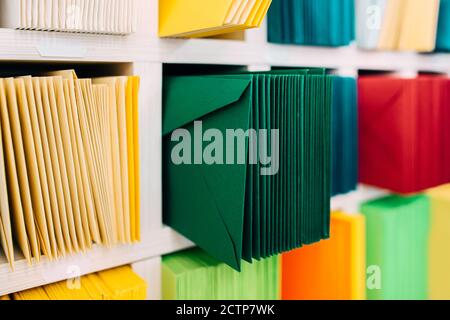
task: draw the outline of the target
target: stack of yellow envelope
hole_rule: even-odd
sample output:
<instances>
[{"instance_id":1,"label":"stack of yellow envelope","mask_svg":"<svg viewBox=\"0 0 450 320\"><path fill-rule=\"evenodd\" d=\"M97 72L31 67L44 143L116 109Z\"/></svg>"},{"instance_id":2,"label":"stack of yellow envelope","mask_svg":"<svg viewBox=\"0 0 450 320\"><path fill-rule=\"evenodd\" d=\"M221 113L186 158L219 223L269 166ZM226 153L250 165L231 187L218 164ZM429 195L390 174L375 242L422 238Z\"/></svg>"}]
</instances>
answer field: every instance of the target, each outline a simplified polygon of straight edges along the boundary
<instances>
[{"instance_id":1,"label":"stack of yellow envelope","mask_svg":"<svg viewBox=\"0 0 450 320\"><path fill-rule=\"evenodd\" d=\"M0 300L4 301L9 300L10 300L10 297L7 295L3 296L0 296Z\"/></svg>"},{"instance_id":2,"label":"stack of yellow envelope","mask_svg":"<svg viewBox=\"0 0 450 320\"><path fill-rule=\"evenodd\" d=\"M189 38L213 36L242 30L252 28L259 27L264 19L270 6L272 0L166 0L159 0L159 35L162 37L185 37Z\"/></svg>"},{"instance_id":3,"label":"stack of yellow envelope","mask_svg":"<svg viewBox=\"0 0 450 320\"><path fill-rule=\"evenodd\" d=\"M5 254L12 267L14 260L13 239L15 239L28 263L44 254L51 260L70 253L84 251L96 243L112 246L119 243L130 243L139 240L139 177L138 102L139 77L122 77L95 79L78 79L74 71L52 72L44 77L0 78L0 128L2 136L0 147L0 240Z\"/></svg>"},{"instance_id":4,"label":"stack of yellow envelope","mask_svg":"<svg viewBox=\"0 0 450 320\"><path fill-rule=\"evenodd\" d=\"M141 278L133 272L131 268L127 266L113 269L85 276L77 280L64 281L44 286L13 294L13 300L146 300L147 283Z\"/></svg>"},{"instance_id":5,"label":"stack of yellow envelope","mask_svg":"<svg viewBox=\"0 0 450 320\"><path fill-rule=\"evenodd\" d=\"M446 185L430 190L428 193L431 205L431 225L430 232L429 255L429 298L433 300L446 300L450 299L450 277L449 273L450 267L450 256L448 253L448 245L450 242L450 234L448 230L450 223L450 185Z\"/></svg>"},{"instance_id":6,"label":"stack of yellow envelope","mask_svg":"<svg viewBox=\"0 0 450 320\"><path fill-rule=\"evenodd\" d=\"M439 0L388 0L378 43L378 48L385 50L397 50L410 51L429 52L434 50L436 41L436 37L439 9Z\"/></svg>"}]
</instances>

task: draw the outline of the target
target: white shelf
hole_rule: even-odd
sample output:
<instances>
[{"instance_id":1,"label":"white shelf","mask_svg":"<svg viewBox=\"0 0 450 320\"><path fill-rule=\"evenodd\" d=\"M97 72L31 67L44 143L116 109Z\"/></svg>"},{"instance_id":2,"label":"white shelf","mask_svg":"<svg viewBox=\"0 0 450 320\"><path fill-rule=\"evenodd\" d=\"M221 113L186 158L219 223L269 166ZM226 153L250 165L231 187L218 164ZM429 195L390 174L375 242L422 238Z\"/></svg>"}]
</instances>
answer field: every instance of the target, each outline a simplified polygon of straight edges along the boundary
<instances>
[{"instance_id":1,"label":"white shelf","mask_svg":"<svg viewBox=\"0 0 450 320\"><path fill-rule=\"evenodd\" d=\"M149 34L138 34L130 36L115 36L70 34L54 32L19 31L18 30L0 29L0 61L44 61L85 62L137 62L198 64L236 65L240 66L253 65L263 65L285 67L324 67L334 69L350 68L354 69L392 71L425 71L445 73L450 73L450 54L444 53L421 54L410 52L379 52L363 51L354 46L333 48L270 44L265 41L254 42L250 40L242 41L234 40L198 39L159 39ZM247 32L248 36L261 30L255 30Z\"/></svg>"},{"instance_id":2,"label":"white shelf","mask_svg":"<svg viewBox=\"0 0 450 320\"><path fill-rule=\"evenodd\" d=\"M123 265L129 264L159 256L176 251L191 247L192 243L180 236L169 228L164 228L160 230L148 235L149 237L142 240L140 244L125 246L121 246L110 249L98 246L85 252L53 261L49 261L44 257L41 262L30 266L25 260L15 262L15 270L11 271L10 265L4 264L0 265L0 296L24 290L31 288L72 278Z\"/></svg>"},{"instance_id":3,"label":"white shelf","mask_svg":"<svg viewBox=\"0 0 450 320\"><path fill-rule=\"evenodd\" d=\"M77 34L54 32L27 31L6 29L0 29L0 60L5 61L76 61L99 62L127 62L144 60L148 53L148 47L143 41L137 41L137 37Z\"/></svg>"}]
</instances>

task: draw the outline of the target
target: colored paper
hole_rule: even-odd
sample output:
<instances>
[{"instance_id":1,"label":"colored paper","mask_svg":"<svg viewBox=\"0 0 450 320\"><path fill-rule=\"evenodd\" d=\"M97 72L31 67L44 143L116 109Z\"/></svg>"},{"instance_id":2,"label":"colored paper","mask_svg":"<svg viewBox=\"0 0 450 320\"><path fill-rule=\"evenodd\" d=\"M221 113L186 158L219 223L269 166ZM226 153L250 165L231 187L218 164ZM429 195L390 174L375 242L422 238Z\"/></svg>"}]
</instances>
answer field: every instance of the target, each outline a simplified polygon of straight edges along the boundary
<instances>
[{"instance_id":1,"label":"colored paper","mask_svg":"<svg viewBox=\"0 0 450 320\"><path fill-rule=\"evenodd\" d=\"M341 77L335 76L333 80L332 134L332 195L344 194L356 189L358 178L358 141L357 86L356 79L348 77Z\"/></svg>"},{"instance_id":2,"label":"colored paper","mask_svg":"<svg viewBox=\"0 0 450 320\"><path fill-rule=\"evenodd\" d=\"M272 0L218 0L214 1L204 0L161 0L159 3L159 35L162 37L182 37L186 38L201 37L206 37L239 31L260 26L270 6Z\"/></svg>"},{"instance_id":3,"label":"colored paper","mask_svg":"<svg viewBox=\"0 0 450 320\"><path fill-rule=\"evenodd\" d=\"M355 39L355 9L353 0L298 0L294 1L274 0L268 14L268 41L274 43L304 45L327 46L335 47L348 45Z\"/></svg>"},{"instance_id":4,"label":"colored paper","mask_svg":"<svg viewBox=\"0 0 450 320\"><path fill-rule=\"evenodd\" d=\"M430 200L425 196L419 195L410 197L390 196L368 202L362 205L361 211L366 218L367 229L366 234L367 240L367 297L371 300L424 300L428 298L428 253L430 214Z\"/></svg>"},{"instance_id":5,"label":"colored paper","mask_svg":"<svg viewBox=\"0 0 450 320\"><path fill-rule=\"evenodd\" d=\"M437 35L436 46L436 51L450 51L450 0L440 0L440 4L439 15Z\"/></svg>"},{"instance_id":6,"label":"colored paper","mask_svg":"<svg viewBox=\"0 0 450 320\"><path fill-rule=\"evenodd\" d=\"M430 199L431 209L430 215L431 225L430 229L429 250L429 299L436 300L446 300L450 299L450 277L448 273L450 266L450 256L448 253L448 245L450 238L450 234L447 228L450 222L450 185L445 185L426 192Z\"/></svg>"},{"instance_id":7,"label":"colored paper","mask_svg":"<svg viewBox=\"0 0 450 320\"><path fill-rule=\"evenodd\" d=\"M369 76L359 78L359 181L363 183L405 194L413 193L450 182L450 171L448 165L450 159L449 148L443 147L450 143L450 131L447 124L450 118L450 111L448 102L449 82L448 78L440 76L421 76L411 79L380 76Z\"/></svg>"},{"instance_id":8,"label":"colored paper","mask_svg":"<svg viewBox=\"0 0 450 320\"><path fill-rule=\"evenodd\" d=\"M0 3L0 26L3 28L8 28L43 31L55 31L84 33L117 34L121 35L128 34L135 32L136 26L136 0L84 0L80 1L70 0L2 0Z\"/></svg>"},{"instance_id":9,"label":"colored paper","mask_svg":"<svg viewBox=\"0 0 450 320\"><path fill-rule=\"evenodd\" d=\"M394 50L407 51L430 52L434 50L436 45L436 35L438 27L438 21L440 0L356 0L357 11L357 24L357 42L359 47L366 49ZM445 6L440 8L445 11Z\"/></svg>"},{"instance_id":10,"label":"colored paper","mask_svg":"<svg viewBox=\"0 0 450 320\"><path fill-rule=\"evenodd\" d=\"M60 258L72 253L86 251L95 243L110 247L119 243L130 243L140 240L139 199L139 176L138 101L139 81L138 77L118 77L107 79L78 79L73 70L52 72L42 77L24 77L0 79L0 111L2 140L0 146L0 196L3 200L0 207L0 244L10 265L14 268L14 255L13 238L28 263L39 261L41 254L51 260Z\"/></svg>"},{"instance_id":11,"label":"colored paper","mask_svg":"<svg viewBox=\"0 0 450 320\"><path fill-rule=\"evenodd\" d=\"M311 70L301 70L209 76L183 76L166 78L164 85L163 119L164 159L164 223L187 237L212 256L239 270L242 259L249 261L270 256L321 240L329 237L331 146L331 77L325 75L323 69ZM248 131L250 139L228 138L231 129L232 135ZM214 145L203 140L203 132L214 135ZM212 147L217 146L213 160L203 157ZM272 159L264 156L268 151Z\"/></svg>"},{"instance_id":12,"label":"colored paper","mask_svg":"<svg viewBox=\"0 0 450 320\"><path fill-rule=\"evenodd\" d=\"M350 215L340 212L336 212L331 214L331 228L330 239L283 254L282 259L282 298L286 300L365 300L365 266L366 262L365 247L365 224L363 215Z\"/></svg>"},{"instance_id":13,"label":"colored paper","mask_svg":"<svg viewBox=\"0 0 450 320\"><path fill-rule=\"evenodd\" d=\"M276 300L280 298L280 258L276 256L251 263L243 262L241 272L237 272L225 264L218 261L199 249L192 249L187 251L173 254L163 257L162 278L162 296L164 300Z\"/></svg>"},{"instance_id":14,"label":"colored paper","mask_svg":"<svg viewBox=\"0 0 450 320\"><path fill-rule=\"evenodd\" d=\"M12 294L13 300L146 300L147 284L144 280L134 273L130 267L126 266L91 274L77 279L69 280L47 285Z\"/></svg>"}]
</instances>

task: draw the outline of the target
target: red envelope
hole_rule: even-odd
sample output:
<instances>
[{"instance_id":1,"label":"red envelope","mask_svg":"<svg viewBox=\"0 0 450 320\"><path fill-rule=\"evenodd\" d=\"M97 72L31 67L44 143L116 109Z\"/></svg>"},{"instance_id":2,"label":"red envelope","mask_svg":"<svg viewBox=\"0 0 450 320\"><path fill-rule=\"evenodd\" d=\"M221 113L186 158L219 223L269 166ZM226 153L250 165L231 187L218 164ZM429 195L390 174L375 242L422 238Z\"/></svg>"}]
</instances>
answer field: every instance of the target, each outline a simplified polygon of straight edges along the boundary
<instances>
[{"instance_id":1,"label":"red envelope","mask_svg":"<svg viewBox=\"0 0 450 320\"><path fill-rule=\"evenodd\" d=\"M450 107L449 102L450 80L441 76L420 76L414 79L404 79L382 76L372 76L359 78L359 138L360 182L404 194L415 193L432 187L450 182Z\"/></svg>"}]
</instances>

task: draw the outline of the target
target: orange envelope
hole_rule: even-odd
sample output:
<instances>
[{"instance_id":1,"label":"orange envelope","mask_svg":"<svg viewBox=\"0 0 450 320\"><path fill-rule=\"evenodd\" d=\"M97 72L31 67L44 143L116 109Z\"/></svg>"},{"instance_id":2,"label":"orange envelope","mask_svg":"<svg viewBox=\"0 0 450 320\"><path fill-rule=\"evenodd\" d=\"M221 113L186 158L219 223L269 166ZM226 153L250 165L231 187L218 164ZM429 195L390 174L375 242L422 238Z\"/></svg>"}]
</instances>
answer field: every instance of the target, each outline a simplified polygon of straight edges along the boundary
<instances>
[{"instance_id":1,"label":"orange envelope","mask_svg":"<svg viewBox=\"0 0 450 320\"><path fill-rule=\"evenodd\" d=\"M349 215L339 212L334 212L331 218L331 238L316 244L307 246L282 255L282 300L365 300L365 221L363 215Z\"/></svg>"}]
</instances>

